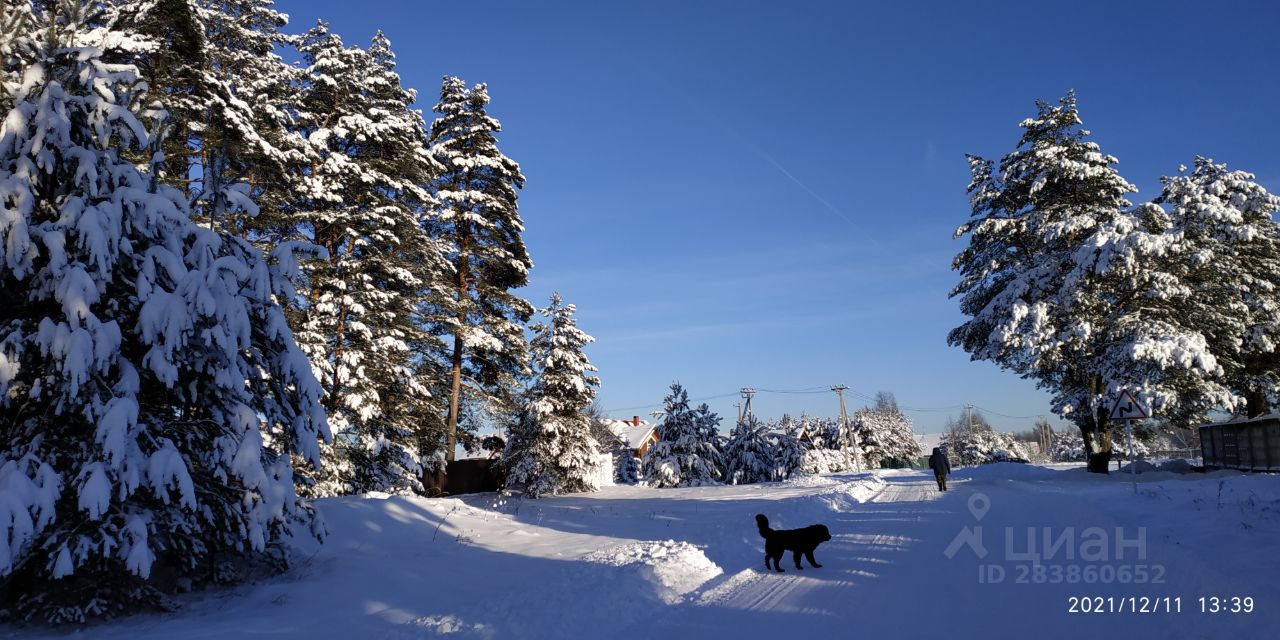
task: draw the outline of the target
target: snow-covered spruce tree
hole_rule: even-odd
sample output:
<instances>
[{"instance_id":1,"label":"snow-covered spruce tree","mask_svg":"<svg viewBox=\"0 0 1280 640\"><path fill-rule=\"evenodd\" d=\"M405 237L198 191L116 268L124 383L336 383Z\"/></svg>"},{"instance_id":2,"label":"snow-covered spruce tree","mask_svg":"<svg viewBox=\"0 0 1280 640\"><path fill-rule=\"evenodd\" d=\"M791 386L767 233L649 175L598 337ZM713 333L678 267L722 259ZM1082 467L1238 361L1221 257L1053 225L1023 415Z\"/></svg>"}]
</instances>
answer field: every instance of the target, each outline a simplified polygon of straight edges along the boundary
<instances>
[{"instance_id":1,"label":"snow-covered spruce tree","mask_svg":"<svg viewBox=\"0 0 1280 640\"><path fill-rule=\"evenodd\" d=\"M677 382L672 382L670 394L664 400L664 414L657 428L659 440L650 446L642 461L643 476L650 485L656 487L681 487L717 484L723 477L723 471L716 464L721 458L715 441L705 439L721 419L707 410L690 410L687 391Z\"/></svg>"},{"instance_id":2,"label":"snow-covered spruce tree","mask_svg":"<svg viewBox=\"0 0 1280 640\"><path fill-rule=\"evenodd\" d=\"M378 33L368 50L346 46L321 23L299 42L308 74L296 120L307 140L312 164L294 203L293 224L302 239L324 248L328 257L308 262L304 301L294 318L299 344L307 353L326 393L324 400L335 434L334 448L325 454L334 462L313 491L321 495L370 491L411 492L421 488L420 449L429 436L421 431L438 409L427 386L434 372L421 354L435 343L418 315L421 300L448 276L439 248L419 224L419 216L432 200L422 185L428 180L432 166L425 150L424 121L411 107L415 94L401 87L388 41Z\"/></svg>"},{"instance_id":3,"label":"snow-covered spruce tree","mask_svg":"<svg viewBox=\"0 0 1280 640\"><path fill-rule=\"evenodd\" d=\"M297 524L319 535L313 511L294 494L290 453L319 464L318 439L328 434L318 386L275 300L294 296L284 275L292 254L280 252L273 263L241 239L193 225L182 193L159 184L160 140L151 135L163 113L140 111L147 97L133 65L107 63L149 45L125 33L86 29L83 4L66 1L42 4L33 16L27 3L5 3L0 23L11 24L16 12L26 19L22 28L0 34L9 110L0 125L0 407L0 595L15 616L63 623L160 604L163 590L181 581L202 584L236 578L236 558L285 559L279 542ZM125 153L151 156L145 172L123 157Z\"/></svg>"},{"instance_id":4,"label":"snow-covered spruce tree","mask_svg":"<svg viewBox=\"0 0 1280 640\"><path fill-rule=\"evenodd\" d=\"M770 423L767 432L772 444L771 455L774 474L773 480L783 480L789 478L800 470L803 465L805 454L808 449L801 439L803 425L792 418L788 415L784 415L781 419Z\"/></svg>"},{"instance_id":5,"label":"snow-covered spruce tree","mask_svg":"<svg viewBox=\"0 0 1280 640\"><path fill-rule=\"evenodd\" d=\"M707 403L702 403L692 412L698 440L704 444L702 454L710 466L723 472L724 467L722 455L722 449L725 439L719 432L719 425L722 420L718 415L711 411Z\"/></svg>"},{"instance_id":6,"label":"snow-covered spruce tree","mask_svg":"<svg viewBox=\"0 0 1280 640\"><path fill-rule=\"evenodd\" d=\"M1207 158L1197 157L1192 172L1163 179L1163 191L1153 206L1168 205L1168 236L1178 239L1161 258L1183 286L1173 305L1185 324L1198 328L1207 337L1209 348L1224 371L1223 380L1232 394L1247 401L1246 414L1251 417L1267 413L1280 393L1280 229L1273 216L1280 208L1280 199L1255 182L1253 174L1232 170ZM1194 424L1197 414L1180 420L1182 424ZM1237 407L1227 404L1221 408L1229 411ZM1183 416L1165 415L1176 420Z\"/></svg>"},{"instance_id":7,"label":"snow-covered spruce tree","mask_svg":"<svg viewBox=\"0 0 1280 640\"><path fill-rule=\"evenodd\" d=\"M940 445L948 454L950 462L955 466L968 466L1018 460L1025 461L1029 459L1030 453L1022 442L1017 441L1012 434L996 431L981 412L973 411L969 415L958 418L948 418Z\"/></svg>"},{"instance_id":8,"label":"snow-covered spruce tree","mask_svg":"<svg viewBox=\"0 0 1280 640\"><path fill-rule=\"evenodd\" d=\"M856 450L852 448L838 449L810 449L805 451L799 471L803 474L839 473L862 470L860 464Z\"/></svg>"},{"instance_id":9,"label":"snow-covered spruce tree","mask_svg":"<svg viewBox=\"0 0 1280 640\"><path fill-rule=\"evenodd\" d=\"M976 360L987 360L1033 380L1054 395L1054 412L1075 422L1087 444L1090 470L1105 473L1111 450L1110 396L1123 387L1186 406L1206 407L1220 397L1211 380L1220 371L1200 334L1179 323L1168 300L1177 285L1158 270L1160 252L1171 242L1150 210L1132 215L1125 194L1137 190L1114 171L1115 158L1101 153L1082 128L1073 93L1053 105L1038 101L1039 116L1021 122L1024 132L1017 149L1001 159L998 173L992 162L970 155L972 219L957 229L956 237L969 235L969 245L953 261L962 278L950 295L961 297L960 310L971 319L949 332L949 344L963 348Z\"/></svg>"},{"instance_id":10,"label":"snow-covered spruce tree","mask_svg":"<svg viewBox=\"0 0 1280 640\"><path fill-rule=\"evenodd\" d=\"M863 408L854 413L853 421L862 459L870 470L885 466L901 466L910 464L922 455L919 443L915 438L911 421L895 407L876 408Z\"/></svg>"},{"instance_id":11,"label":"snow-covered spruce tree","mask_svg":"<svg viewBox=\"0 0 1280 640\"><path fill-rule=\"evenodd\" d=\"M576 326L574 304L564 305L558 293L552 293L549 306L540 311L550 322L536 324L530 347L535 366L535 380L530 390L522 421L514 427L504 461L507 485L520 488L527 497L596 490L592 480L597 466L598 444L591 434L591 418L587 412L594 398L599 379L589 373L596 370L581 350L594 339Z\"/></svg>"},{"instance_id":12,"label":"snow-covered spruce tree","mask_svg":"<svg viewBox=\"0 0 1280 640\"><path fill-rule=\"evenodd\" d=\"M433 298L431 316L434 332L452 337L452 342L438 357L450 365L445 450L446 460L453 460L458 431L470 403L480 404L476 409L502 414L517 403L518 387L528 372L523 324L532 316L533 306L510 291L526 285L532 264L522 238L524 226L517 209L517 191L525 183L518 164L499 151L495 134L501 130L499 122L486 113L489 97L484 83L468 88L460 78L445 76L435 112L441 115L430 126L429 154L442 167L430 184L437 203L425 222L432 236L443 242L445 254L453 268L449 293Z\"/></svg>"},{"instance_id":13,"label":"snow-covered spruce tree","mask_svg":"<svg viewBox=\"0 0 1280 640\"><path fill-rule=\"evenodd\" d=\"M287 16L274 9L272 0L141 0L106 3L105 22L114 28L141 34L158 44L134 58L153 94L162 97L172 127L163 145L168 169L165 182L185 192L195 220L263 244L281 242L285 224L281 218L282 206L302 173L304 140L290 130L297 89L301 84L301 70L284 62L275 49L291 40L280 31L287 23Z\"/></svg>"},{"instance_id":14,"label":"snow-covered spruce tree","mask_svg":"<svg viewBox=\"0 0 1280 640\"><path fill-rule=\"evenodd\" d=\"M1078 430L1073 430L1062 432L1054 432L1052 436L1049 457L1053 462L1071 462L1084 461L1086 457L1084 442Z\"/></svg>"},{"instance_id":15,"label":"snow-covered spruce tree","mask_svg":"<svg viewBox=\"0 0 1280 640\"><path fill-rule=\"evenodd\" d=\"M842 446L841 425L839 419L823 418L811 418L802 415L799 424L811 434L814 446L804 452L801 472L806 474L835 473L861 470L861 461L859 455L859 448L855 446L847 447Z\"/></svg>"},{"instance_id":16,"label":"snow-covered spruce tree","mask_svg":"<svg viewBox=\"0 0 1280 640\"><path fill-rule=\"evenodd\" d=\"M726 482L733 485L772 481L777 476L774 458L775 445L768 432L768 427L753 416L748 416L743 420L738 422L730 434L724 448L723 455Z\"/></svg>"}]
</instances>

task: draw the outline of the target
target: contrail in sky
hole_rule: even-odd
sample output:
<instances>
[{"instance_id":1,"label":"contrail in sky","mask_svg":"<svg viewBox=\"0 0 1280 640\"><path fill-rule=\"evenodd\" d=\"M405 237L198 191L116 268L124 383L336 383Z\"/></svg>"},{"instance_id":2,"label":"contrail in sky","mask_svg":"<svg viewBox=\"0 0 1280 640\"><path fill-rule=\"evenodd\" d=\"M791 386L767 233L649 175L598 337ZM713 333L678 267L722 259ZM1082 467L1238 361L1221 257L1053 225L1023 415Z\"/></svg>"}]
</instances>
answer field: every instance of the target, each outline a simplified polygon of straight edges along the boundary
<instances>
[{"instance_id":1,"label":"contrail in sky","mask_svg":"<svg viewBox=\"0 0 1280 640\"><path fill-rule=\"evenodd\" d=\"M707 109L692 96L661 75L643 66L634 60L630 60L631 66L637 70L664 84L672 91L682 98L697 112L704 118L727 133L740 144L764 160L789 180L833 213L852 226L857 226L853 219L802 181L771 155L759 146L748 139L720 117Z\"/></svg>"}]
</instances>

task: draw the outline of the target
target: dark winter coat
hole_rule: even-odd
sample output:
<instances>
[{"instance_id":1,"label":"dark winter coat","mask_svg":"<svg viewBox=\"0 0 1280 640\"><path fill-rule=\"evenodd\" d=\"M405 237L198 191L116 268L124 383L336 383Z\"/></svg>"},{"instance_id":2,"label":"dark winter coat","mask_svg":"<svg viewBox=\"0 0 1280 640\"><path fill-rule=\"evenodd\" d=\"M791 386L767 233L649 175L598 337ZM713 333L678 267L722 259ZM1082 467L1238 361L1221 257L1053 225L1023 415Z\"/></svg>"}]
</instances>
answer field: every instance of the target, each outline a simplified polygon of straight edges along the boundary
<instances>
[{"instance_id":1,"label":"dark winter coat","mask_svg":"<svg viewBox=\"0 0 1280 640\"><path fill-rule=\"evenodd\" d=\"M939 449L941 448L934 448L928 463L930 468L934 470L935 474L940 475L946 475L950 473L951 468L947 454Z\"/></svg>"}]
</instances>

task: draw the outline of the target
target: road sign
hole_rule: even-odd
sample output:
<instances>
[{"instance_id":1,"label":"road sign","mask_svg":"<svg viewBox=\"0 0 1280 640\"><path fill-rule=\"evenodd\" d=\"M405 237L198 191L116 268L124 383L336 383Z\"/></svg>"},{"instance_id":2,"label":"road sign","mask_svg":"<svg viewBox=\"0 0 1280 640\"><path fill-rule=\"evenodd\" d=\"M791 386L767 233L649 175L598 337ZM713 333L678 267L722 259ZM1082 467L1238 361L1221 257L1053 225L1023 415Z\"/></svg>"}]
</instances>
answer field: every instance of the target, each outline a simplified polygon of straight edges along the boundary
<instances>
[{"instance_id":1,"label":"road sign","mask_svg":"<svg viewBox=\"0 0 1280 640\"><path fill-rule=\"evenodd\" d=\"M1128 390L1123 390L1116 398L1110 416L1110 420L1127 420L1146 419L1148 415L1146 408L1141 405Z\"/></svg>"}]
</instances>

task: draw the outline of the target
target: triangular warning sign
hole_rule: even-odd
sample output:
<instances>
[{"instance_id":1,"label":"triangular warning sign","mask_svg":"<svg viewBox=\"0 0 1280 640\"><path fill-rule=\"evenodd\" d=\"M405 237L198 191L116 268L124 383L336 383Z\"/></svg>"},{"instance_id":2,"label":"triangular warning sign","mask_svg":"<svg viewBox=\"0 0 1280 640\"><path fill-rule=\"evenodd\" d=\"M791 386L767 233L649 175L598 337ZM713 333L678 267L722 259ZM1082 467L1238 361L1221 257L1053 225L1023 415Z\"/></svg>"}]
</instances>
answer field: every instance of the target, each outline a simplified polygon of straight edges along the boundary
<instances>
[{"instance_id":1,"label":"triangular warning sign","mask_svg":"<svg viewBox=\"0 0 1280 640\"><path fill-rule=\"evenodd\" d=\"M1110 420L1127 420L1144 419L1148 417L1147 411L1133 396L1128 390L1123 390L1116 398L1110 416Z\"/></svg>"}]
</instances>

